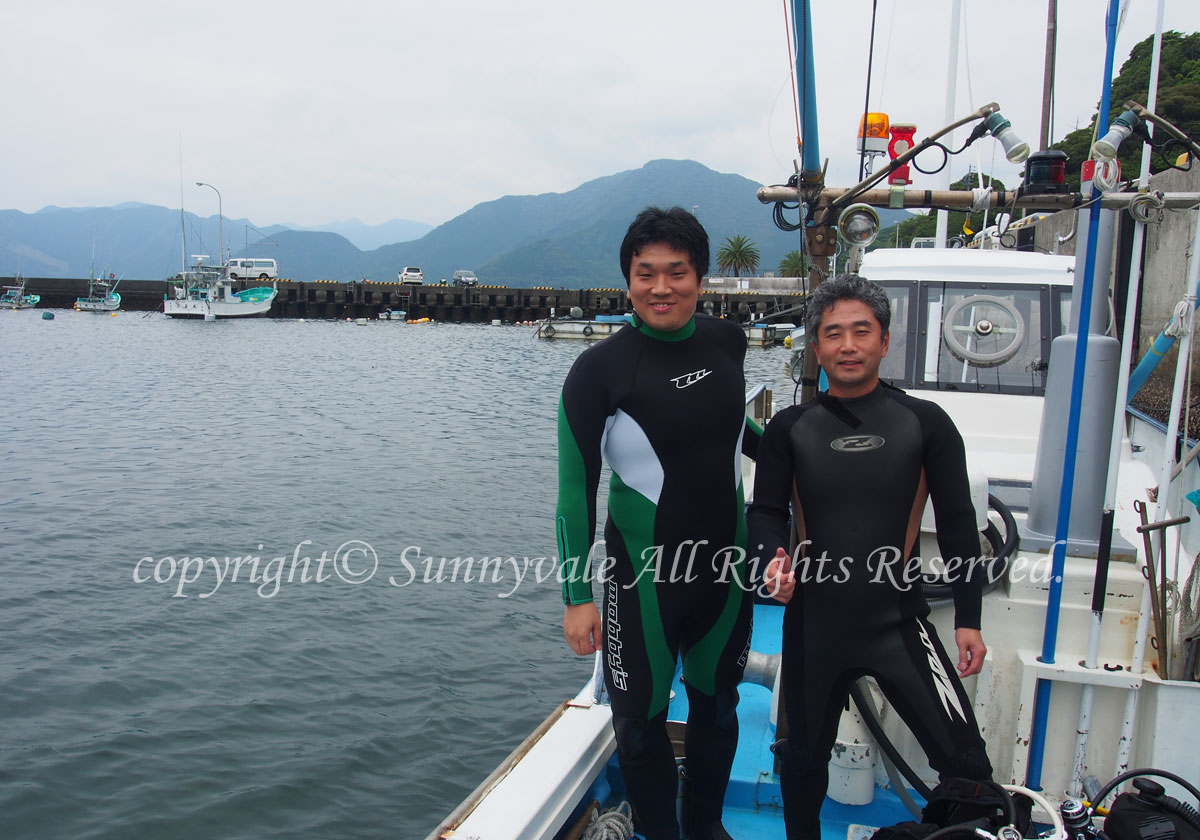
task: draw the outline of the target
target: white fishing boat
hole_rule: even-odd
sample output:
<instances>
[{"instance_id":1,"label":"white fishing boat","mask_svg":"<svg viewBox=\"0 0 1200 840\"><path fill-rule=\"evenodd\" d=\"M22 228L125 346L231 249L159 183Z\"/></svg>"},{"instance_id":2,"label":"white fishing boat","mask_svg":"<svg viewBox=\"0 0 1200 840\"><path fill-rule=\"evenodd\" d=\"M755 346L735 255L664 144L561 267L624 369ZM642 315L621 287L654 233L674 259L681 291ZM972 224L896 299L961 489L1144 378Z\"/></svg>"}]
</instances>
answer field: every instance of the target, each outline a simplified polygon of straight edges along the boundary
<instances>
[{"instance_id":1,"label":"white fishing boat","mask_svg":"<svg viewBox=\"0 0 1200 840\"><path fill-rule=\"evenodd\" d=\"M40 295L32 294L26 294L25 290L27 281L19 272L15 278L15 285L3 287L3 294L0 294L0 308L15 309L35 308L40 301Z\"/></svg>"},{"instance_id":2,"label":"white fishing boat","mask_svg":"<svg viewBox=\"0 0 1200 840\"><path fill-rule=\"evenodd\" d=\"M592 319L583 319L582 317L552 318L537 322L537 338L548 339L599 340L614 333L630 321L631 316L627 314L621 315L599 315Z\"/></svg>"},{"instance_id":3,"label":"white fishing boat","mask_svg":"<svg viewBox=\"0 0 1200 840\"><path fill-rule=\"evenodd\" d=\"M986 249L901 249L869 252L858 271L887 289L893 312L889 351L879 372L884 381L939 404L964 436L972 497L990 582L983 599L983 633L989 649L981 674L964 681L998 782L1031 798L1037 824L1027 836L1061 837L1079 798L1101 805L1126 777L1153 775L1185 803L1200 802L1200 727L1194 722L1200 694L1195 668L1200 637L1192 529L1180 527L1195 509L1181 499L1200 482L1195 465L1175 471L1176 424L1184 381L1177 381L1165 433L1154 421L1130 421L1125 411L1134 305L1128 311L1123 341L1109 334L1110 254L1112 211L1148 200L1108 185L1076 217L1077 257ZM430 836L429 840L632 836L619 807L623 795L600 652L585 688L557 708ZM862 840L877 828L919 818L917 800L938 781L918 744L870 679L842 715L822 817L823 837ZM780 735L779 673L783 608L756 602L752 642L738 708L739 746L724 806L723 824L733 838L784 838L779 780L771 745ZM806 207L812 258L832 258L834 220L853 246L869 245L845 219L853 201L879 206L972 207L981 196L898 189L871 190L872 179L846 191L825 189L815 135L805 124L805 171L815 182L760 190L760 201ZM925 507L919 545L932 619L946 648L954 651L952 602L941 578L932 511ZM1017 206L1045 210L1075 207L1079 201L1054 181L1032 178ZM1188 306L1179 319L1191 325L1200 255L1193 253L1180 277L1154 279L1180 289ZM956 125L978 120L1017 158L1020 145L992 104ZM1187 223L1200 241L1200 215L1193 192L1155 197L1161 206L1191 210ZM677 669L668 719L677 732L687 719L686 695ZM975 837L1015 840L1023 833L979 830ZM1189 826L1200 831L1200 817L1183 807ZM1110 828L1113 840L1145 836ZM1115 14L1109 29L1109 68L1115 36ZM901 154L879 177L912 159ZM1078 825L1091 829L1093 813L1085 810ZM1185 334L1179 356L1188 358L1190 333ZM817 381L810 363L806 389Z\"/></svg>"},{"instance_id":4,"label":"white fishing boat","mask_svg":"<svg viewBox=\"0 0 1200 840\"><path fill-rule=\"evenodd\" d=\"M803 335L803 328L791 323L779 322L781 323L755 323L743 325L747 338L748 345L754 347L765 347L780 344L791 346L790 341L791 335L798 330Z\"/></svg>"},{"instance_id":5,"label":"white fishing boat","mask_svg":"<svg viewBox=\"0 0 1200 840\"><path fill-rule=\"evenodd\" d=\"M1172 731L1168 724L1200 699L1200 684L1164 681L1155 671L1135 669L1143 579L1139 519L1133 505L1155 482L1154 473L1123 440L1113 550L1105 590L1108 597L1098 668L1076 665L1086 659L1097 541L1073 539L1065 563L1058 659L1052 666L1039 661L1046 611L1058 487L1061 449L1040 450L1047 436L1043 421L1052 340L1069 328L1075 258L1000 251L906 249L868 253L860 272L887 288L894 312L891 347L880 374L889 382L940 404L963 432L979 529L995 560L997 583L984 597L983 625L990 652L981 676L967 680L998 780L1021 785L1025 781L1038 679L1057 683L1049 713L1059 737L1048 741L1044 760L1045 820L1070 788L1080 685L1093 685L1097 695L1087 767L1105 781L1119 769L1116 747L1126 737L1123 701L1130 691L1140 692L1142 712L1125 766L1166 767L1186 777L1200 778L1200 733ZM572 824L589 822L588 802L613 807L621 792L598 653L593 678L578 695L565 703L430 838L550 838ZM751 657L739 707L740 742L725 808L725 828L735 837L783 837L778 779L770 746L777 736L777 675L783 609L777 605L756 604ZM896 790L936 784L936 777L901 721L871 686L865 686L884 736L919 778L896 784L885 766L880 747L856 711L845 712L822 822L830 837L846 836L853 826L884 826L911 819ZM941 586L930 586L934 620L948 649L953 649L952 609ZM687 718L686 695L678 671L668 718L679 728ZM937 557L932 511L927 508L922 525L922 557ZM1052 473L1041 477L1042 495L1035 488L1040 456ZM1053 414L1045 420L1052 430L1061 425Z\"/></svg>"},{"instance_id":6,"label":"white fishing boat","mask_svg":"<svg viewBox=\"0 0 1200 840\"><path fill-rule=\"evenodd\" d=\"M257 287L235 292L232 281L222 267L206 265L202 261L208 257L197 254L192 268L169 281L170 289L164 299L164 314L174 318L211 319L261 316L267 314L277 294L277 289L273 287Z\"/></svg>"},{"instance_id":7,"label":"white fishing boat","mask_svg":"<svg viewBox=\"0 0 1200 840\"><path fill-rule=\"evenodd\" d=\"M120 308L121 296L115 291L120 282L120 278L116 278L111 274L106 278L96 278L93 272L89 279L89 289L87 295L76 299L75 309L86 312L107 313L115 312Z\"/></svg>"}]
</instances>

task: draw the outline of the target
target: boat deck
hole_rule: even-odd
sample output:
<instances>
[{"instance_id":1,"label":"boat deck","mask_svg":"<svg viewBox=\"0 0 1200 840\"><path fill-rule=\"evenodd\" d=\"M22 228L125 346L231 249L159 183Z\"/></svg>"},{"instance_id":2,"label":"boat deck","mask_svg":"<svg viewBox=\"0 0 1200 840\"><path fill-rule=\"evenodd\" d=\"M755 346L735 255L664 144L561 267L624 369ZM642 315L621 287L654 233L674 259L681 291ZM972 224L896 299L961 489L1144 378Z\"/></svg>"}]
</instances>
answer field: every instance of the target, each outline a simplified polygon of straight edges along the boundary
<instances>
[{"instance_id":1,"label":"boat deck","mask_svg":"<svg viewBox=\"0 0 1200 840\"><path fill-rule=\"evenodd\" d=\"M744 683L739 688L739 743L724 808L723 825L734 839L779 840L785 838L779 782L773 771L774 756L769 749L775 738L775 726L770 722L771 690L754 684ZM836 838L866 838L877 828L914 819L892 791L876 787L874 799L869 805L847 806L826 798L822 811L822 836L828 840ZM777 605L755 605L752 650L769 656L781 650L783 609ZM623 798L612 786L620 784L614 755L599 789L592 793L611 808ZM687 697L678 666L672 688L674 695L669 708L668 720L685 722L688 710ZM919 805L924 803L918 794L912 794Z\"/></svg>"}]
</instances>

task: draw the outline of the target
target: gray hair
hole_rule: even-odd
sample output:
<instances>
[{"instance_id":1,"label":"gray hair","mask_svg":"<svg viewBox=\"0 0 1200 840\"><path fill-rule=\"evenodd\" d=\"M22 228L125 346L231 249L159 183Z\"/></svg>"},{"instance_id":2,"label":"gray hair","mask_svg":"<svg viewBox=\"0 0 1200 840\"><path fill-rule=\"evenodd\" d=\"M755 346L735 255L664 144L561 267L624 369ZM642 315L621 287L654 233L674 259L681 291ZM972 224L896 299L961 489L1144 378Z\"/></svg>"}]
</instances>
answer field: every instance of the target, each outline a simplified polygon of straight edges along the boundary
<instances>
[{"instance_id":1,"label":"gray hair","mask_svg":"<svg viewBox=\"0 0 1200 840\"><path fill-rule=\"evenodd\" d=\"M832 279L824 281L807 298L806 331L810 341L814 342L818 341L818 329L825 313L837 303L844 300L860 301L868 306L881 327L882 334L886 335L890 329L891 313L890 302L885 290L877 284L858 275L850 274L842 274Z\"/></svg>"}]
</instances>

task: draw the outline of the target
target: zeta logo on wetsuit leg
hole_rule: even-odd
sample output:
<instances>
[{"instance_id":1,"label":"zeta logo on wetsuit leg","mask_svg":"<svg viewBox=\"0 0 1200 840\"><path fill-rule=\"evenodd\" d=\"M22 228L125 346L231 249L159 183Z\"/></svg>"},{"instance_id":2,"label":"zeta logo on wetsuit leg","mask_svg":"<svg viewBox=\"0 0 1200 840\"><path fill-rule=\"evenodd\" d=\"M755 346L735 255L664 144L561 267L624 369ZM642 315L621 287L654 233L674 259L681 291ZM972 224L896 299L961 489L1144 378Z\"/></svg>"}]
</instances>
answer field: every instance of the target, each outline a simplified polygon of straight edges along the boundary
<instances>
[{"instance_id":1,"label":"zeta logo on wetsuit leg","mask_svg":"<svg viewBox=\"0 0 1200 840\"><path fill-rule=\"evenodd\" d=\"M874 450L883 447L886 439L878 435L851 435L838 438L830 442L831 449L841 452L862 452Z\"/></svg>"},{"instance_id":2,"label":"zeta logo on wetsuit leg","mask_svg":"<svg viewBox=\"0 0 1200 840\"><path fill-rule=\"evenodd\" d=\"M671 379L679 390L690 386L698 382L709 375L712 371L704 368L696 371Z\"/></svg>"},{"instance_id":3,"label":"zeta logo on wetsuit leg","mask_svg":"<svg viewBox=\"0 0 1200 840\"><path fill-rule=\"evenodd\" d=\"M927 658L934 681L935 688L948 717L952 717L951 706L961 719L966 722L967 718L962 708L952 683L927 633L925 626L921 621L917 620L920 640L927 650Z\"/></svg>"}]
</instances>

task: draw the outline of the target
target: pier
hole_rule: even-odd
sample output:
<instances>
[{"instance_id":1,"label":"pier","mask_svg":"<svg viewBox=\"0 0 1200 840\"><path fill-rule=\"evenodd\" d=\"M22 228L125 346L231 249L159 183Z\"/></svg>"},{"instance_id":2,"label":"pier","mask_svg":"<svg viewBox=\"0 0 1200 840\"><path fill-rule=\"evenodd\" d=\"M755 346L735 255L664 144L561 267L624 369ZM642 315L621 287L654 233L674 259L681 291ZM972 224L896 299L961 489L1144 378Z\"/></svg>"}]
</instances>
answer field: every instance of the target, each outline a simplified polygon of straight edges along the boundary
<instances>
[{"instance_id":1,"label":"pier","mask_svg":"<svg viewBox=\"0 0 1200 840\"><path fill-rule=\"evenodd\" d=\"M570 289L545 287L522 288L484 285L468 287L437 284L411 285L365 281L346 283L328 281L300 282L282 280L275 282L278 294L267 317L319 319L376 318L385 310L405 310L409 319L428 317L436 321L474 323L533 321L567 314L576 306L585 318L633 311L625 288ZM804 298L796 292L704 290L701 295L702 310L745 322L765 320L798 321L800 316L794 312ZM77 298L87 294L87 278L27 278L27 292L41 295L40 309L72 309ZM170 285L166 281L122 280L118 288L124 311L160 311ZM234 282L235 291L269 284L270 281L244 280ZM11 278L1 280L7 284L14 282Z\"/></svg>"}]
</instances>

